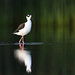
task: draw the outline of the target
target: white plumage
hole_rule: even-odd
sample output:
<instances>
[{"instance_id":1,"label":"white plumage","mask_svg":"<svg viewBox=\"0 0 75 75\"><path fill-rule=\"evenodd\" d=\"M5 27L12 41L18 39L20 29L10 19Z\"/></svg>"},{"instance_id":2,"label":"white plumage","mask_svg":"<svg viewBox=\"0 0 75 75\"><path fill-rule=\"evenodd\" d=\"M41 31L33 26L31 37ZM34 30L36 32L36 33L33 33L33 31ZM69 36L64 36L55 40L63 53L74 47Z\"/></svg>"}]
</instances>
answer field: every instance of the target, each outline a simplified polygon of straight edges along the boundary
<instances>
[{"instance_id":1,"label":"white plumage","mask_svg":"<svg viewBox=\"0 0 75 75\"><path fill-rule=\"evenodd\" d=\"M24 45L24 35L26 35L30 32L32 24L31 19L32 15L28 15L26 16L27 22L20 24L13 34L14 34L22 36L20 40L19 41L19 45L21 41L22 41Z\"/></svg>"},{"instance_id":2,"label":"white plumage","mask_svg":"<svg viewBox=\"0 0 75 75\"><path fill-rule=\"evenodd\" d=\"M19 29L16 29L16 32L15 30L14 34L23 36L28 34L30 32L32 23L31 22L31 15L28 15L26 16L27 22L20 24L21 25L17 28ZM23 25L24 25L24 26L23 27Z\"/></svg>"}]
</instances>

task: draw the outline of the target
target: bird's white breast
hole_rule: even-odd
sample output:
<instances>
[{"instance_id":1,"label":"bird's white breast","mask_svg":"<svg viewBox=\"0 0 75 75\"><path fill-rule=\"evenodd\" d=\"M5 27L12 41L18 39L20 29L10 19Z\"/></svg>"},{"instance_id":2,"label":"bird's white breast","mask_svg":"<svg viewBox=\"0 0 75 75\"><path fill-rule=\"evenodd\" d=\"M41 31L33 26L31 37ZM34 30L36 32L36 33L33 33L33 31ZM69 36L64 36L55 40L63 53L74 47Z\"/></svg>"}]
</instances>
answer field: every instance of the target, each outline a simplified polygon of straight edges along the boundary
<instances>
[{"instance_id":1,"label":"bird's white breast","mask_svg":"<svg viewBox=\"0 0 75 75\"><path fill-rule=\"evenodd\" d=\"M31 20L30 20L26 22L24 28L21 30L19 31L23 34L21 35L26 35L30 32L31 28L31 23L32 25Z\"/></svg>"}]
</instances>

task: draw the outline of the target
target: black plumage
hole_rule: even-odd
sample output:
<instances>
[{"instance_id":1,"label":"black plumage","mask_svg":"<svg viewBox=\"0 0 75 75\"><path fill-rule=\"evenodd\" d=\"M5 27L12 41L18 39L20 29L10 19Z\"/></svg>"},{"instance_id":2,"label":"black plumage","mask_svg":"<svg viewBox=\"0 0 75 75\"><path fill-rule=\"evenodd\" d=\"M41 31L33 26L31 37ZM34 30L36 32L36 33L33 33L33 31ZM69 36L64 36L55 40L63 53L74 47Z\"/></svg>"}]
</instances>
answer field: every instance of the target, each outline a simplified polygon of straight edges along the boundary
<instances>
[{"instance_id":1,"label":"black plumage","mask_svg":"<svg viewBox=\"0 0 75 75\"><path fill-rule=\"evenodd\" d=\"M16 29L14 33L19 32L19 30L23 29L25 25L25 23L23 23L19 25L17 29Z\"/></svg>"}]
</instances>

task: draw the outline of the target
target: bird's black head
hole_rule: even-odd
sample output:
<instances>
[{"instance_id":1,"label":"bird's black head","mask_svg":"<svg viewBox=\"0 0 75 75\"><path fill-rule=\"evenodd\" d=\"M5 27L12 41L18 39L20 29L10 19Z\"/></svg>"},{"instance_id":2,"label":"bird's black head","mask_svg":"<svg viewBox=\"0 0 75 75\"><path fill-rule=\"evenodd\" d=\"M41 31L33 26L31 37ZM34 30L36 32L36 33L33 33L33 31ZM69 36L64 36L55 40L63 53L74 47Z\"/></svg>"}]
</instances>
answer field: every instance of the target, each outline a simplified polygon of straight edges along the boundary
<instances>
[{"instance_id":1,"label":"bird's black head","mask_svg":"<svg viewBox=\"0 0 75 75\"><path fill-rule=\"evenodd\" d=\"M28 13L27 17L31 16L29 15Z\"/></svg>"},{"instance_id":2,"label":"bird's black head","mask_svg":"<svg viewBox=\"0 0 75 75\"><path fill-rule=\"evenodd\" d=\"M26 17L27 20L31 19L32 15L29 15L29 13Z\"/></svg>"}]
</instances>

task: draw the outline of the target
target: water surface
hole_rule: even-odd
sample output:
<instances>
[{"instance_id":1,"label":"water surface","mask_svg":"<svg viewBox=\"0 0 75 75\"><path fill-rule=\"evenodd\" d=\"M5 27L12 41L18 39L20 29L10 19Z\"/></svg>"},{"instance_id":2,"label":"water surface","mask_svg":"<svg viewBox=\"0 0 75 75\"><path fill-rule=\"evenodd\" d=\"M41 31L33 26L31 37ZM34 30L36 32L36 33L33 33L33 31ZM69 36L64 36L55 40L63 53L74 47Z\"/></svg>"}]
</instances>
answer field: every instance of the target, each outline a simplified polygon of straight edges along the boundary
<instances>
[{"instance_id":1,"label":"water surface","mask_svg":"<svg viewBox=\"0 0 75 75\"><path fill-rule=\"evenodd\" d=\"M56 43L56 44L36 42L32 42L30 43L25 43L24 48L24 50L29 51L32 59L31 58L32 62L32 68L31 66L32 71L33 72L29 73L30 75L47 75L45 74L50 75L72 75L72 74L74 75L75 73L74 69L75 71L75 44L73 43ZM15 57L14 55L14 51L17 51L15 50L20 49L19 44L17 43L0 43L0 75L23 75L28 74L26 71L26 67L25 67L24 63L19 62Z\"/></svg>"}]
</instances>

